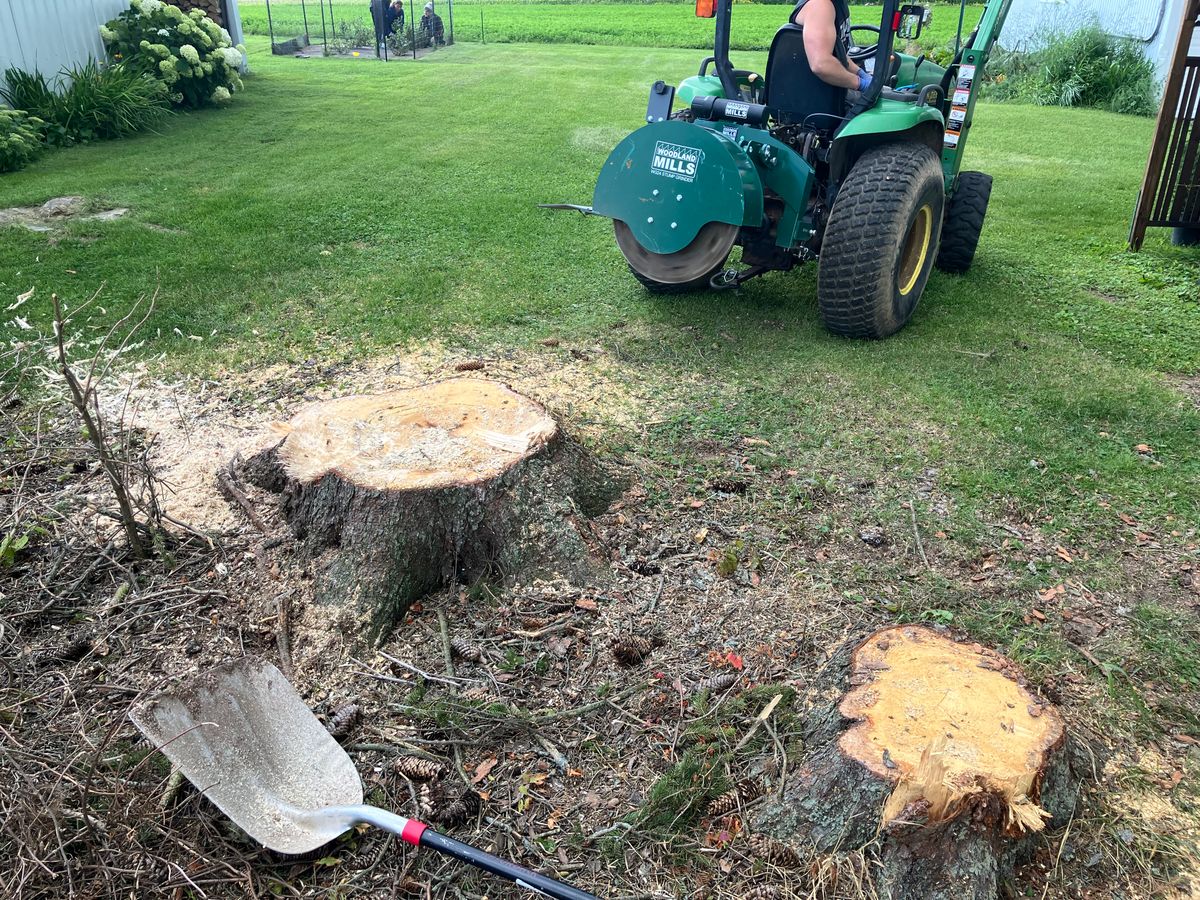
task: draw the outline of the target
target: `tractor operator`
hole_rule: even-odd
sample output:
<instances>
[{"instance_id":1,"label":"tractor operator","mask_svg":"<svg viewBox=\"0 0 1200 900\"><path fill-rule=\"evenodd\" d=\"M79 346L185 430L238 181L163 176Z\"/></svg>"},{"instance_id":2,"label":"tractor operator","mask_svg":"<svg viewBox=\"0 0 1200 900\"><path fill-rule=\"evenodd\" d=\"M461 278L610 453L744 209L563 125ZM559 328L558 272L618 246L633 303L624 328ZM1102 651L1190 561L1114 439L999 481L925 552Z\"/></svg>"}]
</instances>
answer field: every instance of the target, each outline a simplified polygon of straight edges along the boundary
<instances>
[{"instance_id":1,"label":"tractor operator","mask_svg":"<svg viewBox=\"0 0 1200 900\"><path fill-rule=\"evenodd\" d=\"M827 84L853 91L864 91L871 82L871 75L848 58L848 52L850 27L848 3L844 0L799 0L792 12L791 23L802 27L805 53L812 72Z\"/></svg>"}]
</instances>

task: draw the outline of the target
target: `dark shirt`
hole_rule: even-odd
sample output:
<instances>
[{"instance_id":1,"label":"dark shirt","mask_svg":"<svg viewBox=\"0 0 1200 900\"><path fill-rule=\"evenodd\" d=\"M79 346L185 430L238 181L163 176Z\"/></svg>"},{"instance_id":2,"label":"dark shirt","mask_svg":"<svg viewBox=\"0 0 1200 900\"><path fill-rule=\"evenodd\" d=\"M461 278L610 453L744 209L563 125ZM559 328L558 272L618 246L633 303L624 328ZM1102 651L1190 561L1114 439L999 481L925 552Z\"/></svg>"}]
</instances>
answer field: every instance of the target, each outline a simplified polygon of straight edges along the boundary
<instances>
[{"instance_id":1,"label":"dark shirt","mask_svg":"<svg viewBox=\"0 0 1200 900\"><path fill-rule=\"evenodd\" d=\"M442 18L435 13L426 13L421 20L420 27L423 32L428 35L436 42L443 41L444 29Z\"/></svg>"},{"instance_id":2,"label":"dark shirt","mask_svg":"<svg viewBox=\"0 0 1200 900\"><path fill-rule=\"evenodd\" d=\"M396 30L397 23L400 30L404 27L405 17L404 8L396 8L389 5L386 7L384 15L384 29L386 33L391 33Z\"/></svg>"},{"instance_id":3,"label":"dark shirt","mask_svg":"<svg viewBox=\"0 0 1200 900\"><path fill-rule=\"evenodd\" d=\"M839 40L835 42L834 55L844 64L848 64L848 48L851 44L850 35L850 19L848 3L844 0L832 0L835 13L835 28L839 36ZM794 23L796 16L810 0L800 0L794 7L788 20Z\"/></svg>"}]
</instances>

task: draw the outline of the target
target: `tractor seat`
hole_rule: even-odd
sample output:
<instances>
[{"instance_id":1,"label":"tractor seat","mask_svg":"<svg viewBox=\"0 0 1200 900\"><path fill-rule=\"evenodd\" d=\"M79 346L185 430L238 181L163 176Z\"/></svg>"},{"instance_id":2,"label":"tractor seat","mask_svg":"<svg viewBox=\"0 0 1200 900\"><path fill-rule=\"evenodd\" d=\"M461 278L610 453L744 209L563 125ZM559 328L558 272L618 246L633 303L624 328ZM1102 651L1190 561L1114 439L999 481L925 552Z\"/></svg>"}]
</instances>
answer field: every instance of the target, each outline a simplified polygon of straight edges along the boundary
<instances>
[{"instance_id":1,"label":"tractor seat","mask_svg":"<svg viewBox=\"0 0 1200 900\"><path fill-rule=\"evenodd\" d=\"M765 103L771 110L773 118L781 125L799 125L819 131L833 130L846 116L846 89L827 84L812 71L805 52L803 38L803 27L789 23L778 29L771 44L767 65Z\"/></svg>"}]
</instances>

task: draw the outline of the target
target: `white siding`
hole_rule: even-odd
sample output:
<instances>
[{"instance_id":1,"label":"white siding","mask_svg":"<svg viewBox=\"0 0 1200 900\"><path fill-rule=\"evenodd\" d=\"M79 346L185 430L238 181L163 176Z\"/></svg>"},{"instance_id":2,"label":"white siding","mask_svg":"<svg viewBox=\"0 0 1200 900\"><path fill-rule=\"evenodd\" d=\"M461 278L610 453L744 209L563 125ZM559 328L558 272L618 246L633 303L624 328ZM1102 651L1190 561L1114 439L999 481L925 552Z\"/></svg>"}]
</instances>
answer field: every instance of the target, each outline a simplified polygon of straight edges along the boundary
<instances>
[{"instance_id":1,"label":"white siding","mask_svg":"<svg viewBox=\"0 0 1200 900\"><path fill-rule=\"evenodd\" d=\"M1185 0L1051 0L1014 0L999 43L1004 47L1021 49L1035 47L1046 35L1067 32L1096 23L1107 33L1132 39L1140 43L1147 58L1155 64L1160 78L1164 78L1177 37Z\"/></svg>"},{"instance_id":2,"label":"white siding","mask_svg":"<svg viewBox=\"0 0 1200 900\"><path fill-rule=\"evenodd\" d=\"M36 68L48 77L57 73L61 67L85 61L90 56L100 59L104 57L104 48L99 36L99 27L128 7L128 0L0 0L0 73L11 65L30 71ZM230 18L229 29L236 42L241 41L241 29L236 0L228 3Z\"/></svg>"}]
</instances>

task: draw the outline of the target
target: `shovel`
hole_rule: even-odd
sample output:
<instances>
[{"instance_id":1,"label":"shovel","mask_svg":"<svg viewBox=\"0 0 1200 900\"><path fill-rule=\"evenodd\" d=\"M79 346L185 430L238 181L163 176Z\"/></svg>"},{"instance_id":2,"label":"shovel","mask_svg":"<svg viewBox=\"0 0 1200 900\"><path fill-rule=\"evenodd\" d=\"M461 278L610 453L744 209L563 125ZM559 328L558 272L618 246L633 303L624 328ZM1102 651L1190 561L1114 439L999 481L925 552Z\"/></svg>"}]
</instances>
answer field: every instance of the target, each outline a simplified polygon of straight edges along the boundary
<instances>
[{"instance_id":1,"label":"shovel","mask_svg":"<svg viewBox=\"0 0 1200 900\"><path fill-rule=\"evenodd\" d=\"M277 668L258 657L245 657L224 663L192 680L177 692L152 698L136 705L128 714L136 726L183 774L231 820L260 844L283 854L302 854L317 849L361 822L394 833L413 846L428 847L513 882L534 893L564 900L598 900L589 894L441 834L416 821L363 803L363 790L356 767Z\"/></svg>"}]
</instances>

